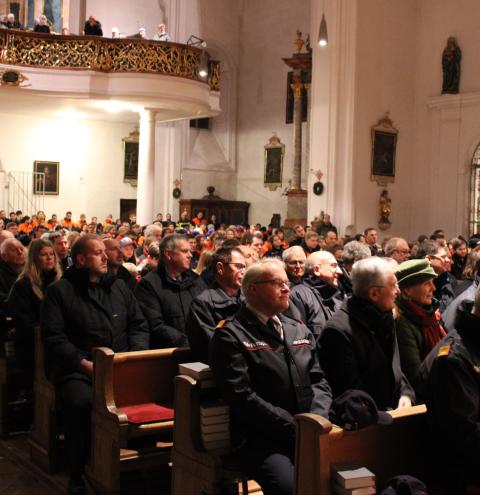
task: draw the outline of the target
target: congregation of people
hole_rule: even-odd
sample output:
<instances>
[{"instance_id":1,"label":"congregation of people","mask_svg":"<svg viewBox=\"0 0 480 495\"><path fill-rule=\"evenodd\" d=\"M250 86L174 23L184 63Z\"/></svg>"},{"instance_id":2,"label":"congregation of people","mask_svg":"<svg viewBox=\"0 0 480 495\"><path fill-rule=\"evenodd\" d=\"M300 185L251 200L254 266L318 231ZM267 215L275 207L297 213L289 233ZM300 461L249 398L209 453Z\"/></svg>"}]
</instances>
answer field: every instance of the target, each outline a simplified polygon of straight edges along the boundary
<instances>
[{"instance_id":1,"label":"congregation of people","mask_svg":"<svg viewBox=\"0 0 480 495\"><path fill-rule=\"evenodd\" d=\"M25 28L19 21L11 11L10 13L0 15L0 29L11 29L33 31L33 32L59 34L66 36L70 36L72 34L68 28L64 27L60 33L54 33L52 20L47 18L46 14L42 14L33 20L33 26ZM117 27L112 27L111 38L139 38L141 39L168 42L172 41L171 37L168 33L165 23L159 23L157 32L150 36L144 27L140 27L136 33L128 35ZM104 37L104 35L101 22L91 15L85 22L82 34L86 36L95 36Z\"/></svg>"},{"instance_id":2,"label":"congregation of people","mask_svg":"<svg viewBox=\"0 0 480 495\"><path fill-rule=\"evenodd\" d=\"M398 236L378 241L378 231L371 226L355 236L341 236L326 213L318 223L286 230L272 225L228 225L199 211L192 218L184 210L177 221L169 214L159 213L149 226L138 225L132 215L129 221L114 220L112 214L102 221L81 214L77 221L69 211L63 216L0 211L0 304L2 332L9 332L7 317L12 319L13 337L20 366L34 374L34 329L39 326L44 344L47 376L55 385L63 405L71 491L81 490L83 473L90 454L89 428L92 399L93 348L103 346L116 352L189 346L196 359L211 366L219 392L231 409L233 452L245 473L260 484L264 494L292 494L294 481L295 413L315 412L348 429L359 426L343 423L337 409L361 390L381 412L426 403L431 431L432 463L441 462L443 478L459 494L468 484L480 482L480 294L480 236L447 238L441 229L410 242Z\"/></svg>"}]
</instances>

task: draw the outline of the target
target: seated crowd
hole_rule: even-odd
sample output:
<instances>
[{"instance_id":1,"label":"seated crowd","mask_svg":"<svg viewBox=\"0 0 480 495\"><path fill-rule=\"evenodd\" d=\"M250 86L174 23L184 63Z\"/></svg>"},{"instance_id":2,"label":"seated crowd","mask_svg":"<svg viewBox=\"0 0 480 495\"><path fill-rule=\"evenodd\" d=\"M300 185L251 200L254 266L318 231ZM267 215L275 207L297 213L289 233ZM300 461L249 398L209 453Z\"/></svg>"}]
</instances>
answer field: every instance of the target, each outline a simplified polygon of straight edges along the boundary
<instances>
[{"instance_id":1,"label":"seated crowd","mask_svg":"<svg viewBox=\"0 0 480 495\"><path fill-rule=\"evenodd\" d=\"M4 29L27 30L39 33L54 34L58 34L53 31L53 25L46 15L42 14L38 17L34 19L33 26L26 28L15 18L15 14L11 12L7 14L0 14L0 29ZM127 36L126 34L120 31L118 27L112 27L111 38L138 38L147 40L151 39L155 41L170 42L171 38L167 31L166 26L163 22L158 25L158 31L151 38L148 36L145 28L140 27L136 33ZM104 35L101 23L91 15L85 22L82 34L88 36L96 36L103 37ZM72 32L66 27L62 27L61 35L70 36Z\"/></svg>"},{"instance_id":2,"label":"seated crowd","mask_svg":"<svg viewBox=\"0 0 480 495\"><path fill-rule=\"evenodd\" d=\"M101 223L82 214L76 222L68 211L62 220L40 211L33 215L0 211L0 305L2 332L7 332L6 316L13 318L14 338L19 365L33 374L34 328L40 326L45 349L46 374L55 385L63 405L72 492L81 489L83 472L89 456L90 415L92 399L92 350L102 345L116 352L189 346L196 359L211 365L219 392L231 408L233 451L245 473L260 484L264 494L292 494L295 438L294 414L310 411L332 419L331 406L353 389L368 393L381 411L426 403L432 432L432 462L441 463L445 481L459 494L468 483L479 483L480 423L480 289L480 237L447 239L440 229L411 243L399 237L388 238L379 246L375 228L369 228L354 237L341 237L327 215L315 226L296 225L288 239L282 228L224 225L214 216L206 219L201 211L192 219L183 211L178 222L160 212L150 226L141 227L133 218L126 223L109 216Z\"/></svg>"}]
</instances>

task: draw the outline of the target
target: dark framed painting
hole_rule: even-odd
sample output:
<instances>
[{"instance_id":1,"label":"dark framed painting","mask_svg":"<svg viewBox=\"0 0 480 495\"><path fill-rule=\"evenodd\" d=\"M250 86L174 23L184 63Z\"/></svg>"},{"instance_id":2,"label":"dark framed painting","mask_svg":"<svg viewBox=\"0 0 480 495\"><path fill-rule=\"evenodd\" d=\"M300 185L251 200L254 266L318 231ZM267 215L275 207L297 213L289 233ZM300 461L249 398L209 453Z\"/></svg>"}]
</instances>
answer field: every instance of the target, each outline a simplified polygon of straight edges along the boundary
<instances>
[{"instance_id":1,"label":"dark framed painting","mask_svg":"<svg viewBox=\"0 0 480 495\"><path fill-rule=\"evenodd\" d=\"M377 125L372 127L372 153L371 180L375 181L380 185L384 185L389 182L394 182L395 176L395 167L396 147L398 131L393 125L393 121L389 118L387 112L386 116L378 121Z\"/></svg>"},{"instance_id":2,"label":"dark framed painting","mask_svg":"<svg viewBox=\"0 0 480 495\"><path fill-rule=\"evenodd\" d=\"M291 87L293 80L293 71L289 71L287 75L287 81L286 104L286 124L290 124L293 123L293 112L294 98L293 91ZM302 122L307 122L308 100L308 96L307 89L304 87L302 90ZM307 76L306 72L302 72L302 82L307 82Z\"/></svg>"},{"instance_id":3,"label":"dark framed painting","mask_svg":"<svg viewBox=\"0 0 480 495\"><path fill-rule=\"evenodd\" d=\"M123 138L124 148L124 182L127 182L133 185L137 185L138 177L138 169L139 147L139 133L138 129L136 129L130 133L128 137Z\"/></svg>"},{"instance_id":4,"label":"dark framed painting","mask_svg":"<svg viewBox=\"0 0 480 495\"><path fill-rule=\"evenodd\" d=\"M285 146L275 134L270 139L268 144L264 146L264 186L269 188L270 190L274 190L278 187L281 187L282 183L283 159L285 150Z\"/></svg>"},{"instance_id":5,"label":"dark framed painting","mask_svg":"<svg viewBox=\"0 0 480 495\"><path fill-rule=\"evenodd\" d=\"M36 194L55 195L59 195L59 162L43 161L34 161L33 193Z\"/></svg>"}]
</instances>

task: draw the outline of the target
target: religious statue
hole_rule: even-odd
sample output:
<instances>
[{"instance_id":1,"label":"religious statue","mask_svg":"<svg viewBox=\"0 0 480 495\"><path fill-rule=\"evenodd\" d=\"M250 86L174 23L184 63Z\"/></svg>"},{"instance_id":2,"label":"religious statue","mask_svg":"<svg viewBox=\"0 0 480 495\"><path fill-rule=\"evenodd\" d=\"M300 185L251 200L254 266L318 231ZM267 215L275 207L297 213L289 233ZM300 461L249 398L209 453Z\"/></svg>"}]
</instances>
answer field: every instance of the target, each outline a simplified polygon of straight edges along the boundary
<instances>
[{"instance_id":1,"label":"religious statue","mask_svg":"<svg viewBox=\"0 0 480 495\"><path fill-rule=\"evenodd\" d=\"M379 202L380 215L379 224L378 222L380 230L385 230L389 228L391 224L389 217L391 213L391 199L388 195L388 190L383 190L380 197Z\"/></svg>"},{"instance_id":2,"label":"religious statue","mask_svg":"<svg viewBox=\"0 0 480 495\"><path fill-rule=\"evenodd\" d=\"M443 81L442 90L442 94L459 94L460 69L460 65L462 54L455 37L449 37L447 41L447 45L444 50L442 56Z\"/></svg>"}]
</instances>

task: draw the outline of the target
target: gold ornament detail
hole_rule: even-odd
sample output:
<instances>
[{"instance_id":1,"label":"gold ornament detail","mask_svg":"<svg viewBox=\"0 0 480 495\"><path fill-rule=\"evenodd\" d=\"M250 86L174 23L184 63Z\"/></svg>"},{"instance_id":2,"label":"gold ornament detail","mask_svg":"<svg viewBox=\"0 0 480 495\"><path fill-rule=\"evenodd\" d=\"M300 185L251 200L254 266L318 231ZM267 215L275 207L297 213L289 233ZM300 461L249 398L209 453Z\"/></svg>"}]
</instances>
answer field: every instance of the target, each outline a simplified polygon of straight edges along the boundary
<instances>
[{"instance_id":1,"label":"gold ornament detail","mask_svg":"<svg viewBox=\"0 0 480 495\"><path fill-rule=\"evenodd\" d=\"M130 72L153 73L182 77L194 80L200 80L197 74L202 51L194 47L185 45L144 40L122 39L91 38L71 36L38 36L34 33L12 33L7 30L0 30L0 63L24 66L90 70L106 72ZM212 90L218 90L220 83L220 62L211 60L209 64L210 70L209 83Z\"/></svg>"}]
</instances>

